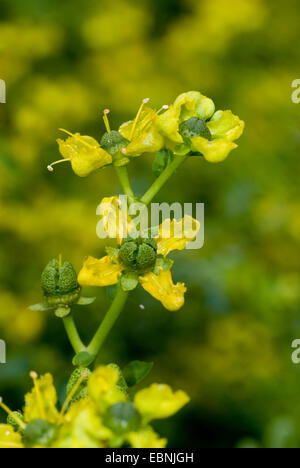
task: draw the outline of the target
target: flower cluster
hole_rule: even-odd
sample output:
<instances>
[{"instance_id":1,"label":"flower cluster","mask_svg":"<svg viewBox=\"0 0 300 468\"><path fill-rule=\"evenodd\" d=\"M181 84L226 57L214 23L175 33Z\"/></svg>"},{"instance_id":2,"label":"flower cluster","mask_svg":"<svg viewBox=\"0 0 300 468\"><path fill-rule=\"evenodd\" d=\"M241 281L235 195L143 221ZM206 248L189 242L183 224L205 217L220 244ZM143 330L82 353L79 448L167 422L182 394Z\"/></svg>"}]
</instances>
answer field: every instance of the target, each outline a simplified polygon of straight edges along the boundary
<instances>
[{"instance_id":1,"label":"flower cluster","mask_svg":"<svg viewBox=\"0 0 300 468\"><path fill-rule=\"evenodd\" d=\"M229 110L216 112L214 102L197 91L190 91L177 97L174 103L170 105L165 105L158 111L148 106L149 99L144 100L134 120L122 124L118 130L111 131L107 117L109 110L104 110L104 120L106 124L107 132L101 139L101 145L93 138L89 136L83 136L78 133L74 134L66 131L70 136L65 140L58 139L59 149L64 159L49 166L49 170L53 169L54 164L64 161L70 161L74 172L81 177L86 177L93 171L111 164L118 166L127 165L132 158L148 153L155 154L164 149L170 150L175 155L195 155L203 156L209 162L216 163L225 160L231 151L237 147L236 141L242 135L245 124Z\"/></svg>"},{"instance_id":2,"label":"flower cluster","mask_svg":"<svg viewBox=\"0 0 300 468\"><path fill-rule=\"evenodd\" d=\"M151 427L150 422L157 419L168 418L181 409L189 400L188 396L182 391L173 392L169 386L162 384L153 384L149 387L137 392L131 401L129 397L128 389L140 381L149 371L149 364L135 361L126 368L123 374L117 365L113 364L97 368L93 373L87 368L79 368L72 374L67 387L67 398L61 409L57 408L57 395L51 374L45 374L39 378L34 372L30 373L34 383L32 391L25 396L25 404L23 412L13 412L0 400L0 405L8 413L7 424L0 424L0 448L94 448L117 447L148 448L164 448L168 441L159 437ZM127 374L127 381L123 377Z\"/></svg>"}]
</instances>

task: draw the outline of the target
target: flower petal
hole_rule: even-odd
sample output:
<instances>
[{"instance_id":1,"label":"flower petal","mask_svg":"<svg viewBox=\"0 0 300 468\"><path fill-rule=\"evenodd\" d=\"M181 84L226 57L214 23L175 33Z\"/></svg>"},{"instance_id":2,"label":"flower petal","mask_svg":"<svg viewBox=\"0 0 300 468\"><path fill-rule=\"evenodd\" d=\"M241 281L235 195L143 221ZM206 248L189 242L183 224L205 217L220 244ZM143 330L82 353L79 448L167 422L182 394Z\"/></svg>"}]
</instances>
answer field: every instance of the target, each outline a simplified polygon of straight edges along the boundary
<instances>
[{"instance_id":1,"label":"flower petal","mask_svg":"<svg viewBox=\"0 0 300 468\"><path fill-rule=\"evenodd\" d=\"M203 95L199 92L195 91L189 91L191 92L184 93L177 97L173 105L171 105L167 111L158 117L157 122L157 126L162 134L172 142L178 144L183 143L183 139L179 132L179 124L183 121L193 117L198 117L205 120L209 119L213 114L215 110L215 106L212 100Z\"/></svg>"},{"instance_id":2,"label":"flower petal","mask_svg":"<svg viewBox=\"0 0 300 468\"><path fill-rule=\"evenodd\" d=\"M45 374L38 379L35 386L30 393L25 394L25 399L24 418L27 423L35 419L43 419L51 423L56 423L59 418L59 414L56 408L57 399L57 395L56 390L53 383L53 378L51 374Z\"/></svg>"},{"instance_id":3,"label":"flower petal","mask_svg":"<svg viewBox=\"0 0 300 468\"><path fill-rule=\"evenodd\" d=\"M174 107L177 112L179 112L180 122L186 120L192 117L198 117L202 119L207 120L212 117L215 111L215 106L213 101L197 91L189 91L191 92L184 93L177 97L174 103Z\"/></svg>"},{"instance_id":4,"label":"flower petal","mask_svg":"<svg viewBox=\"0 0 300 468\"><path fill-rule=\"evenodd\" d=\"M156 299L159 300L166 309L172 311L176 311L180 309L184 304L184 295L187 289L183 283L177 283L175 286L173 283L172 276L170 270L162 271L157 275L152 272L148 273L142 277L140 277L140 282L143 288L151 295Z\"/></svg>"},{"instance_id":5,"label":"flower petal","mask_svg":"<svg viewBox=\"0 0 300 468\"><path fill-rule=\"evenodd\" d=\"M126 148L126 155L130 157L139 156L144 153L156 153L163 147L164 141L155 124L157 117L157 113L149 107L144 109L137 123L133 120L125 123L120 127L119 131L123 137L130 141L129 145Z\"/></svg>"},{"instance_id":6,"label":"flower petal","mask_svg":"<svg viewBox=\"0 0 300 468\"><path fill-rule=\"evenodd\" d=\"M132 448L165 448L167 444L167 439L163 438L159 438L159 437L150 426L143 428L138 432L130 432L127 437L127 438Z\"/></svg>"},{"instance_id":7,"label":"flower petal","mask_svg":"<svg viewBox=\"0 0 300 468\"><path fill-rule=\"evenodd\" d=\"M232 150L239 146L225 138L221 138L210 141L202 137L197 137L192 139L192 149L199 152L203 154L205 158L208 162L215 163L221 162L226 159Z\"/></svg>"},{"instance_id":8,"label":"flower petal","mask_svg":"<svg viewBox=\"0 0 300 468\"><path fill-rule=\"evenodd\" d=\"M110 256L106 256L101 259L96 259L92 257L87 257L84 262L83 267L79 274L78 279L79 284L83 286L97 286L102 287L109 286L113 285L117 283L122 272L124 267L118 263L114 264Z\"/></svg>"},{"instance_id":9,"label":"flower petal","mask_svg":"<svg viewBox=\"0 0 300 468\"><path fill-rule=\"evenodd\" d=\"M140 391L135 395L134 402L135 406L144 418L144 420L148 422L154 419L161 419L170 417L176 413L191 400L185 392L180 390L175 392L173 392L170 386L163 384L153 384L149 387Z\"/></svg>"},{"instance_id":10,"label":"flower petal","mask_svg":"<svg viewBox=\"0 0 300 468\"><path fill-rule=\"evenodd\" d=\"M224 138L230 141L234 141L238 139L243 134L245 123L239 119L239 117L235 115L229 110L225 111L219 111L215 113L210 122L206 123L214 139L220 138Z\"/></svg>"},{"instance_id":11,"label":"flower petal","mask_svg":"<svg viewBox=\"0 0 300 468\"><path fill-rule=\"evenodd\" d=\"M94 138L87 136L81 136L78 132L74 135L69 137L65 140L58 139L57 142L58 143L60 152L65 159L70 159L73 170L79 177L86 177L92 172L102 167L112 163L112 158L110 154L100 147L99 143Z\"/></svg>"},{"instance_id":12,"label":"flower petal","mask_svg":"<svg viewBox=\"0 0 300 468\"><path fill-rule=\"evenodd\" d=\"M127 203L124 207L122 201L116 196L112 196L114 197L103 198L97 210L97 214L103 216L100 222L103 229L108 234L110 238L117 239L118 243L121 244L123 239L127 237L130 232L134 227L134 223L128 214Z\"/></svg>"},{"instance_id":13,"label":"flower petal","mask_svg":"<svg viewBox=\"0 0 300 468\"><path fill-rule=\"evenodd\" d=\"M159 236L155 239L157 243L158 251L158 255L163 255L165 256L169 253L174 250L184 250L187 244L195 239L200 229L200 222L187 214L183 219L179 221L167 219L161 225L159 229Z\"/></svg>"}]
</instances>

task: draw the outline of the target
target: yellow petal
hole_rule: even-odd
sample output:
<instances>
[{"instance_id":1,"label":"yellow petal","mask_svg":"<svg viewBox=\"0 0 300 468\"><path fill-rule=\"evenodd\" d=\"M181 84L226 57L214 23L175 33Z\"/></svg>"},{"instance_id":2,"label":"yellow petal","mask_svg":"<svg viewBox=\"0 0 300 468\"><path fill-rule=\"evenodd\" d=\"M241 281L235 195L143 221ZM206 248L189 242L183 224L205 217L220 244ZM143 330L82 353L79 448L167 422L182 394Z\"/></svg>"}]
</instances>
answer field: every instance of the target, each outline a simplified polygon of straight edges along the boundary
<instances>
[{"instance_id":1,"label":"yellow petal","mask_svg":"<svg viewBox=\"0 0 300 468\"><path fill-rule=\"evenodd\" d=\"M87 257L84 262L83 267L79 274L78 279L79 284L83 286L96 286L103 287L113 285L117 283L122 272L123 268L119 263L114 264L112 260L109 256L106 256L101 259L96 259L92 257Z\"/></svg>"},{"instance_id":2,"label":"yellow petal","mask_svg":"<svg viewBox=\"0 0 300 468\"><path fill-rule=\"evenodd\" d=\"M81 136L78 132L75 135L68 137L65 141L60 139L57 140L61 154L66 159L70 159L73 170L79 177L86 177L92 172L102 167L112 163L112 158L110 154L100 147L99 143L94 138L87 136Z\"/></svg>"},{"instance_id":3,"label":"yellow petal","mask_svg":"<svg viewBox=\"0 0 300 468\"><path fill-rule=\"evenodd\" d=\"M243 133L245 127L245 123L239 119L239 117L235 115L229 110L225 111L219 111L215 113L210 122L206 123L214 139L220 138L224 138L230 141L234 141L241 137Z\"/></svg>"},{"instance_id":4,"label":"yellow petal","mask_svg":"<svg viewBox=\"0 0 300 468\"><path fill-rule=\"evenodd\" d=\"M53 378L51 374L46 374L37 379L36 378L36 383L32 391L25 395L25 399L24 418L26 422L28 422L34 419L43 419L49 421L47 422L56 423L59 418L59 414L56 408L57 399L57 395L56 390L53 384Z\"/></svg>"},{"instance_id":5,"label":"yellow petal","mask_svg":"<svg viewBox=\"0 0 300 468\"><path fill-rule=\"evenodd\" d=\"M110 238L117 239L118 243L121 244L123 239L127 237L129 233L134 226L134 224L132 220L128 214L127 207L122 207L118 196L114 196L112 197L104 198L101 202L97 211L102 216L101 223L104 229L108 234Z\"/></svg>"},{"instance_id":6,"label":"yellow petal","mask_svg":"<svg viewBox=\"0 0 300 468\"><path fill-rule=\"evenodd\" d=\"M138 121L131 121L124 123L119 130L120 134L131 142L129 144L126 148L126 155L131 157L138 156L144 153L156 153L164 146L164 139L156 127L157 115L156 111L148 107L143 110Z\"/></svg>"},{"instance_id":7,"label":"yellow petal","mask_svg":"<svg viewBox=\"0 0 300 468\"><path fill-rule=\"evenodd\" d=\"M154 419L161 419L170 417L179 411L183 406L187 404L190 400L187 394L181 390L174 392L172 390L168 385L162 384L153 384L149 387L140 391L135 395L134 402L135 406L144 418L144 420L148 422Z\"/></svg>"},{"instance_id":8,"label":"yellow petal","mask_svg":"<svg viewBox=\"0 0 300 468\"><path fill-rule=\"evenodd\" d=\"M118 402L123 402L127 401L127 397L123 391L119 389L117 385L120 377L118 370L108 366L100 366L92 373L89 379L88 386L88 392L90 397L96 402L99 409L104 411L106 407L111 406Z\"/></svg>"},{"instance_id":9,"label":"yellow petal","mask_svg":"<svg viewBox=\"0 0 300 468\"><path fill-rule=\"evenodd\" d=\"M152 272L148 273L139 279L142 286L146 291L156 299L159 300L166 309L172 311L176 311L180 309L184 304L184 295L187 290L183 283L178 283L174 286L171 273L169 269L165 271L161 271L159 275L157 275Z\"/></svg>"},{"instance_id":10,"label":"yellow petal","mask_svg":"<svg viewBox=\"0 0 300 468\"><path fill-rule=\"evenodd\" d=\"M167 439L163 438L159 438L159 437L150 426L140 430L139 432L132 432L128 434L127 438L132 448L165 448L167 444Z\"/></svg>"},{"instance_id":11,"label":"yellow petal","mask_svg":"<svg viewBox=\"0 0 300 468\"><path fill-rule=\"evenodd\" d=\"M177 97L174 103L174 107L177 112L179 112L180 118L181 121L186 120L193 117L198 117L202 119L207 120L211 118L215 111L215 106L213 101L197 91L189 91L191 92L184 93Z\"/></svg>"},{"instance_id":12,"label":"yellow petal","mask_svg":"<svg viewBox=\"0 0 300 468\"><path fill-rule=\"evenodd\" d=\"M192 139L192 150L202 153L205 158L208 162L215 163L222 162L227 158L231 151L239 146L225 138L221 138L210 141L202 137L197 137Z\"/></svg>"},{"instance_id":13,"label":"yellow petal","mask_svg":"<svg viewBox=\"0 0 300 468\"><path fill-rule=\"evenodd\" d=\"M1 449L10 448L10 449L15 448L13 449L20 448L24 448L21 435L15 432L12 426L5 424L0 424L0 447Z\"/></svg>"},{"instance_id":14,"label":"yellow petal","mask_svg":"<svg viewBox=\"0 0 300 468\"><path fill-rule=\"evenodd\" d=\"M200 222L187 214L183 219L179 221L167 219L161 225L159 231L159 235L156 239L158 250L158 255L162 255L166 256L170 252L174 250L184 250L187 244L195 239L200 229Z\"/></svg>"},{"instance_id":15,"label":"yellow petal","mask_svg":"<svg viewBox=\"0 0 300 468\"><path fill-rule=\"evenodd\" d=\"M157 122L157 126L159 130L170 142L174 143L179 144L183 142L183 138L179 133L179 124L180 110L176 109L171 105L168 110L158 117Z\"/></svg>"}]
</instances>

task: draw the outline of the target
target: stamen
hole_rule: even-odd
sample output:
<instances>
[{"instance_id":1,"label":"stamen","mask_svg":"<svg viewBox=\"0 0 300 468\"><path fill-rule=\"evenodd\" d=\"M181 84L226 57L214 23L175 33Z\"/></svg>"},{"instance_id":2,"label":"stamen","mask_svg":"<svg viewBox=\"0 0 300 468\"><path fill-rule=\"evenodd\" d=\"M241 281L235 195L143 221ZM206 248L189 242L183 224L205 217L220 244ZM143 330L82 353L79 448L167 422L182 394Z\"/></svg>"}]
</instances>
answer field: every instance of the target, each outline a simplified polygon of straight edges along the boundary
<instances>
[{"instance_id":1,"label":"stamen","mask_svg":"<svg viewBox=\"0 0 300 468\"><path fill-rule=\"evenodd\" d=\"M83 144L90 148L94 149L96 148L92 145L91 145L84 140L79 136L70 132L67 130L60 128L59 130L65 133L81 142Z\"/></svg>"},{"instance_id":2,"label":"stamen","mask_svg":"<svg viewBox=\"0 0 300 468\"><path fill-rule=\"evenodd\" d=\"M59 268L63 267L62 266L62 255L60 252L59 256L58 260L59 258Z\"/></svg>"},{"instance_id":3,"label":"stamen","mask_svg":"<svg viewBox=\"0 0 300 468\"><path fill-rule=\"evenodd\" d=\"M24 430L26 427L25 423L15 414L11 411L9 407L3 403L3 400L1 396L0 398L0 406L7 414L13 418L20 428Z\"/></svg>"},{"instance_id":4,"label":"stamen","mask_svg":"<svg viewBox=\"0 0 300 468\"><path fill-rule=\"evenodd\" d=\"M70 162L71 160L70 158L66 158L66 159L59 160L54 162L47 166L48 171L50 172L54 172L54 170L53 166L66 162Z\"/></svg>"},{"instance_id":5,"label":"stamen","mask_svg":"<svg viewBox=\"0 0 300 468\"><path fill-rule=\"evenodd\" d=\"M126 148L122 148L121 151L125 156L127 153L127 149Z\"/></svg>"},{"instance_id":6,"label":"stamen","mask_svg":"<svg viewBox=\"0 0 300 468\"><path fill-rule=\"evenodd\" d=\"M68 395L64 403L60 412L59 418L60 420L61 421L72 399L75 395L80 386L84 380L88 379L89 375L87 373L83 373L74 386Z\"/></svg>"},{"instance_id":7,"label":"stamen","mask_svg":"<svg viewBox=\"0 0 300 468\"><path fill-rule=\"evenodd\" d=\"M158 115L165 110L168 110L169 109L169 105L163 105L161 109L157 111L157 115Z\"/></svg>"},{"instance_id":8,"label":"stamen","mask_svg":"<svg viewBox=\"0 0 300 468\"><path fill-rule=\"evenodd\" d=\"M109 109L105 109L103 113L104 113L103 118L106 129L108 133L111 133L111 129L108 117L108 115L110 112L110 110Z\"/></svg>"},{"instance_id":9,"label":"stamen","mask_svg":"<svg viewBox=\"0 0 300 468\"><path fill-rule=\"evenodd\" d=\"M42 400L39 386L38 379L38 375L36 372L32 371L30 373L30 377L31 377L34 383L34 387L36 392L37 400L40 413L41 419L46 419L46 416Z\"/></svg>"},{"instance_id":10,"label":"stamen","mask_svg":"<svg viewBox=\"0 0 300 468\"><path fill-rule=\"evenodd\" d=\"M133 126L131 131L129 140L131 141L133 137L138 122L144 107L150 100L150 98L145 98L142 102L142 103L139 109L135 119L133 123Z\"/></svg>"}]
</instances>

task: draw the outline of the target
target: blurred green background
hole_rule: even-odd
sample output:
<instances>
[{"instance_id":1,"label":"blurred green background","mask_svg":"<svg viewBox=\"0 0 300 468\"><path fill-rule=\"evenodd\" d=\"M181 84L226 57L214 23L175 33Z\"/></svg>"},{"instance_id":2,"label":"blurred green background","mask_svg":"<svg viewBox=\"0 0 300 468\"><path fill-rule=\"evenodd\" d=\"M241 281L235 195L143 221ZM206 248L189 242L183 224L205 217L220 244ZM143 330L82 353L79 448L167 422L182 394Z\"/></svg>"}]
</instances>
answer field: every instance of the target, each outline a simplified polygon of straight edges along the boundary
<instances>
[{"instance_id":1,"label":"blurred green background","mask_svg":"<svg viewBox=\"0 0 300 468\"><path fill-rule=\"evenodd\" d=\"M300 11L298 0L198 0L77 0L62 2L58 0L0 0L0 77L7 82L7 105L0 104L0 337L7 342L7 365L0 365L0 393L13 409L22 408L24 392L30 387L29 370L53 372L61 392L71 370L72 353L59 319L28 310L27 306L40 300L39 278L44 265L61 252L79 269L85 255L102 256L104 245L96 236L96 208L102 197L119 193L120 188L111 167L82 180L75 176L67 164L57 168L53 175L46 171L47 164L59 157L56 142L61 127L99 138L104 131L101 110L110 107L113 127L133 117L142 98L150 97L153 107L172 102L179 93L196 89L214 99L218 108L231 109L246 122L246 130L239 146L224 163L215 166L194 157L176 174L156 200L205 203L205 245L203 249L176 254L175 279L186 282L188 291L185 308L176 313L169 312L141 290L135 292L102 351L100 363L118 362L121 366L134 359L155 361L155 366L147 381L167 382L188 392L192 399L191 404L172 420L157 425L158 430L169 437L169 447L300 446L300 367L291 362L291 342L300 336L300 194L299 179L300 107L291 102L291 82L298 77L300 53L298 44ZM76 318L84 338L88 341L109 302L104 290L90 290L98 296L96 303L89 308L76 310ZM135 189L141 194L152 181L151 160L139 157L129 168Z\"/></svg>"}]
</instances>

